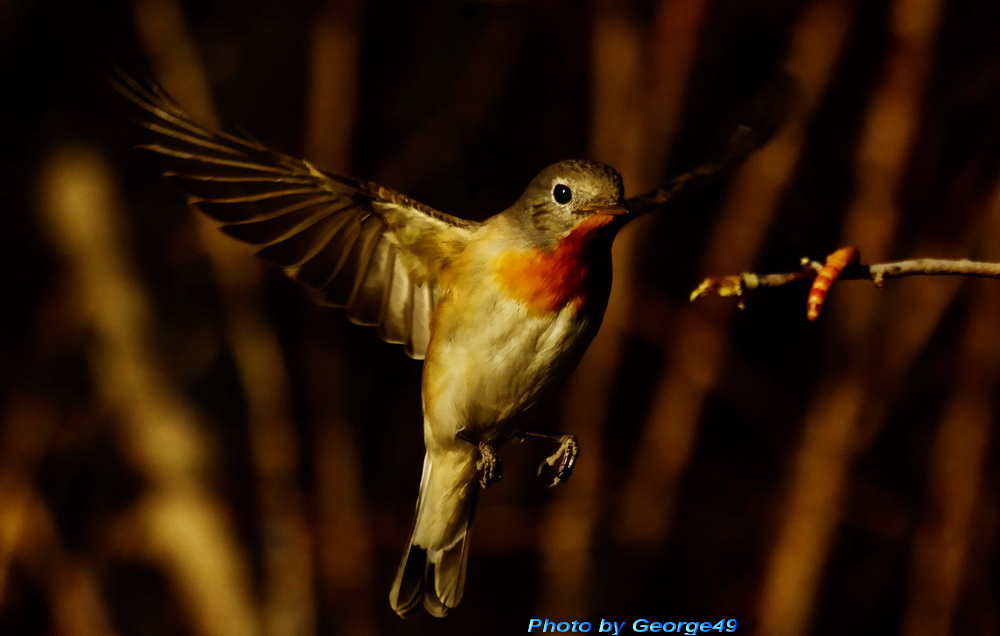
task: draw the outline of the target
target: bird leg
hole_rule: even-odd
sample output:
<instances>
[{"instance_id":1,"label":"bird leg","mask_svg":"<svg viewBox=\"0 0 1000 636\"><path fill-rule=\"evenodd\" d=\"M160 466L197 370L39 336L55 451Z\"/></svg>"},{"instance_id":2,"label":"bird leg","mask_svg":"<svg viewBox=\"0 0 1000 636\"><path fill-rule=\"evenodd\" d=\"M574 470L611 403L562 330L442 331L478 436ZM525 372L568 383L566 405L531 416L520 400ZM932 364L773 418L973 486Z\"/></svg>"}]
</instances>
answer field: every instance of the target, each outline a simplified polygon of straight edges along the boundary
<instances>
[{"instance_id":1,"label":"bird leg","mask_svg":"<svg viewBox=\"0 0 1000 636\"><path fill-rule=\"evenodd\" d=\"M484 490L494 483L499 483L502 479L502 464L493 445L489 443L476 441L470 437L465 429L461 429L456 435L456 437L477 447L480 453L480 457L477 461L476 466L476 470L480 472L480 485Z\"/></svg>"},{"instance_id":2,"label":"bird leg","mask_svg":"<svg viewBox=\"0 0 1000 636\"><path fill-rule=\"evenodd\" d=\"M540 439L558 443L558 449L540 464L538 470L539 477L547 468L555 468L555 475L548 487L554 487L569 479L579 454L579 447L576 437L570 434L553 435L521 431L519 435L522 441L526 438Z\"/></svg>"}]
</instances>

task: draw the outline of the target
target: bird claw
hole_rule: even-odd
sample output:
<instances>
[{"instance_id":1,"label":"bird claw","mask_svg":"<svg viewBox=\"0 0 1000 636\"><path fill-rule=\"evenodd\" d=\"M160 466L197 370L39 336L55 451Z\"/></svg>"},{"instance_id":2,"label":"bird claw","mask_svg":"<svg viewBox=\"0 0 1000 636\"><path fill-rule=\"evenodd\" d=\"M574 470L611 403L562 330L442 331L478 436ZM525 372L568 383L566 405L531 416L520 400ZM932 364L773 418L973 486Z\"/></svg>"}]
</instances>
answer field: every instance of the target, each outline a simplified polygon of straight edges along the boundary
<instances>
[{"instance_id":1,"label":"bird claw","mask_svg":"<svg viewBox=\"0 0 1000 636\"><path fill-rule=\"evenodd\" d=\"M553 480L548 487L552 488L569 479L579 454L579 445L574 435L564 435L559 438L560 447L540 464L537 473L540 477L547 468L554 468L558 462Z\"/></svg>"},{"instance_id":2,"label":"bird claw","mask_svg":"<svg viewBox=\"0 0 1000 636\"><path fill-rule=\"evenodd\" d=\"M480 481L480 485L484 490L494 483L498 483L502 481L502 463L498 456L493 446L485 443L479 444L480 458L476 464L476 470L481 472Z\"/></svg>"}]
</instances>

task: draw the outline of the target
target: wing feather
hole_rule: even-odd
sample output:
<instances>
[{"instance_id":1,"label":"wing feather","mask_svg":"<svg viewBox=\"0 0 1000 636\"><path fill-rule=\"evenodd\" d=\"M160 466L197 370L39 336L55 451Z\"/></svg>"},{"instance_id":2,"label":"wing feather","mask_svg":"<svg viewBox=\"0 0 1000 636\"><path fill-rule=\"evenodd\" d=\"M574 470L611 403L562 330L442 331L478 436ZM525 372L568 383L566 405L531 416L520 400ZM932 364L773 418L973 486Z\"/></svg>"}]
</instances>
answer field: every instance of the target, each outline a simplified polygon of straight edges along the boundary
<instances>
[{"instance_id":1,"label":"wing feather","mask_svg":"<svg viewBox=\"0 0 1000 636\"><path fill-rule=\"evenodd\" d=\"M362 215L355 209L345 212L345 219L320 248L318 252L300 266L291 270L293 277L315 290L320 291L331 283L344 266L361 232L360 224Z\"/></svg>"},{"instance_id":2,"label":"wing feather","mask_svg":"<svg viewBox=\"0 0 1000 636\"><path fill-rule=\"evenodd\" d=\"M410 335L407 352L411 357L422 359L425 353L430 333L430 321L432 305L432 299L431 284L423 284L412 287L412 305Z\"/></svg>"},{"instance_id":3,"label":"wing feather","mask_svg":"<svg viewBox=\"0 0 1000 636\"><path fill-rule=\"evenodd\" d=\"M410 329L412 309L411 300L412 296L411 287L406 268L398 254L395 255L392 280L390 286L383 323L379 327L379 335L386 341L405 345L410 340Z\"/></svg>"},{"instance_id":4,"label":"wing feather","mask_svg":"<svg viewBox=\"0 0 1000 636\"><path fill-rule=\"evenodd\" d=\"M387 293L391 285L393 259L392 244L382 236L372 249L372 254L366 271L358 276L359 283L349 303L351 308L350 319L357 324L377 326L384 316Z\"/></svg>"},{"instance_id":5,"label":"wing feather","mask_svg":"<svg viewBox=\"0 0 1000 636\"><path fill-rule=\"evenodd\" d=\"M286 267L288 275L295 279L294 273L288 270L298 267L317 254L343 225L351 221L351 216L341 214L328 216L307 227L302 228L294 234L267 245L257 252L258 256L266 260Z\"/></svg>"},{"instance_id":6,"label":"wing feather","mask_svg":"<svg viewBox=\"0 0 1000 636\"><path fill-rule=\"evenodd\" d=\"M383 232L384 224L378 222L375 217L368 217L361 221L354 237L349 248L345 250L345 255L336 274L321 288L321 301L332 306L343 306L351 308L355 288L369 263L375 242L380 239Z\"/></svg>"},{"instance_id":7,"label":"wing feather","mask_svg":"<svg viewBox=\"0 0 1000 636\"><path fill-rule=\"evenodd\" d=\"M272 175L215 177L200 173L178 173L168 172L164 174L194 199L207 201L239 196L249 196L257 194L267 194L278 188L284 187L289 188L298 187L304 190L313 188L314 184L309 179L285 176L276 178Z\"/></svg>"},{"instance_id":8,"label":"wing feather","mask_svg":"<svg viewBox=\"0 0 1000 636\"><path fill-rule=\"evenodd\" d=\"M307 162L273 151L253 140L210 129L197 122L157 86L144 85L121 72L111 80L118 90L143 111L142 124L155 137L142 147L161 155L166 167L164 174L189 195L192 205L221 224L220 229L232 237L256 247L258 256L283 267L286 274L312 290L321 303L345 308L352 321L375 326L380 337L388 342L403 344L408 355L421 360L427 348L432 312L441 295L440 274L471 239L479 224L450 216L377 184L322 172Z\"/></svg>"},{"instance_id":9,"label":"wing feather","mask_svg":"<svg viewBox=\"0 0 1000 636\"><path fill-rule=\"evenodd\" d=\"M283 214L263 216L251 221L235 223L221 227L223 231L228 235L256 246L264 247L281 242L296 235L309 232L310 228L317 225L321 222L335 215L328 214L330 208L326 203L316 202L299 207Z\"/></svg>"}]
</instances>

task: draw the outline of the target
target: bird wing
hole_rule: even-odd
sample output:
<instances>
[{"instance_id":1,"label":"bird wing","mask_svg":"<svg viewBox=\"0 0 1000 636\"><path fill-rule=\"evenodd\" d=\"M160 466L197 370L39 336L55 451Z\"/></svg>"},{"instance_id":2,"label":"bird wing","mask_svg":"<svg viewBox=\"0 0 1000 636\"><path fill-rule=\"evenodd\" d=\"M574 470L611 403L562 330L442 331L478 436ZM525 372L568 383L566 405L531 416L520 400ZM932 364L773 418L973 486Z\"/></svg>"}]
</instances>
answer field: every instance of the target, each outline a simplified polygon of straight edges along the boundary
<instances>
[{"instance_id":1,"label":"bird wing","mask_svg":"<svg viewBox=\"0 0 1000 636\"><path fill-rule=\"evenodd\" d=\"M154 142L141 146L162 156L167 166L166 175L188 194L191 205L221 223L221 231L256 248L257 256L282 267L285 273L314 292L318 303L344 308L353 323L376 326L379 336L387 342L404 344L407 355L422 360L429 340L431 313L441 294L439 275L451 259L464 248L479 224L447 215L378 184L322 172L306 161L273 151L255 141L203 127L157 86L146 87L125 74L112 79L117 89L144 111L142 125L157 134Z\"/></svg>"}]
</instances>

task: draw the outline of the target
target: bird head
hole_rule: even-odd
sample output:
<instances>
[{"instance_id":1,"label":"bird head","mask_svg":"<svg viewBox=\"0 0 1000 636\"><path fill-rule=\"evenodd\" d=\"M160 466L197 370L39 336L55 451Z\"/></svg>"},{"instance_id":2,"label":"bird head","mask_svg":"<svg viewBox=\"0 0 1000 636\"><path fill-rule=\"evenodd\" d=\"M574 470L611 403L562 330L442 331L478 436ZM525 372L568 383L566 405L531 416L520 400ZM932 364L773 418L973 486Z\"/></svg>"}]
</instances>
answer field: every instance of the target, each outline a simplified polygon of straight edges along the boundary
<instances>
[{"instance_id":1,"label":"bird head","mask_svg":"<svg viewBox=\"0 0 1000 636\"><path fill-rule=\"evenodd\" d=\"M621 176L614 168L598 162L577 160L570 160L554 164L541 171L530 183L520 198L510 210L536 246L549 249L574 231L598 231L611 235L630 218L623 204L623 184ZM602 228L610 228L610 233Z\"/></svg>"}]
</instances>

